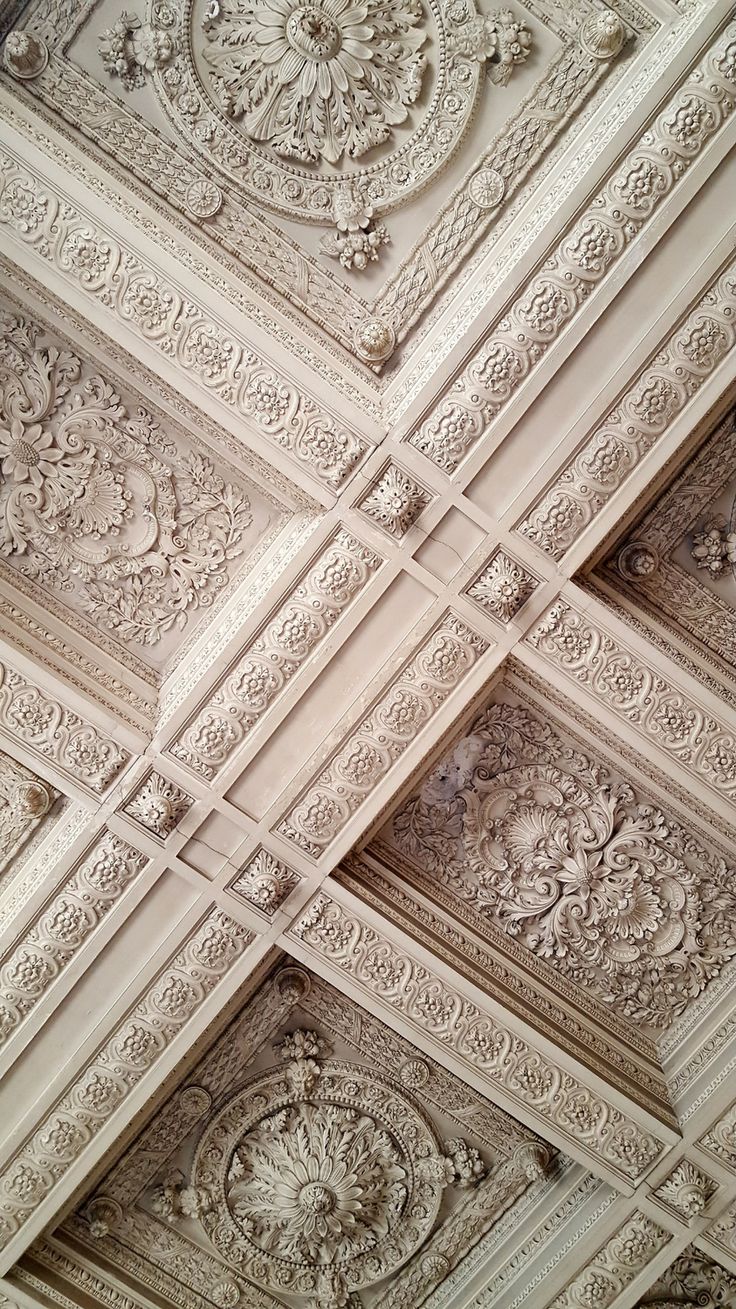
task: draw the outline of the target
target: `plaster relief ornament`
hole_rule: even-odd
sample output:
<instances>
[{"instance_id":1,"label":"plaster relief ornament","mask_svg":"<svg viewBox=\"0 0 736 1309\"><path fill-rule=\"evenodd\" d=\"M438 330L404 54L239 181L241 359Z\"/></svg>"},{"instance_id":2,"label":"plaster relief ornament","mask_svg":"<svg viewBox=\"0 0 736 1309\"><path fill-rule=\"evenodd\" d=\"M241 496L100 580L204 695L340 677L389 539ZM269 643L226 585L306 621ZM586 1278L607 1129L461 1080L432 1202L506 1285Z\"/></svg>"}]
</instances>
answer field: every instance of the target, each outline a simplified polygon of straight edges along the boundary
<instances>
[{"instance_id":1,"label":"plaster relief ornament","mask_svg":"<svg viewBox=\"0 0 736 1309\"><path fill-rule=\"evenodd\" d=\"M175 128L206 161L209 178L219 169L250 203L265 205L293 221L327 224L333 229L322 241L322 250L349 271L358 272L376 260L389 239L384 216L428 185L457 149L477 107L486 79L503 85L531 53L532 35L507 9L482 16L472 0L449 5L443 0L219 0L202 11L200 0L186 0L167 35L178 53L158 61L153 83ZM498 179L476 185L480 206L498 193ZM360 356L374 363L387 356L365 353Z\"/></svg>"},{"instance_id":2,"label":"plaster relief ornament","mask_svg":"<svg viewBox=\"0 0 736 1309\"><path fill-rule=\"evenodd\" d=\"M731 569L736 577L736 531L732 530L733 524L726 524L725 519L719 518L705 524L700 531L694 534L692 540L691 555L698 568L706 570L712 578L717 579Z\"/></svg>"},{"instance_id":3,"label":"plaster relief ornament","mask_svg":"<svg viewBox=\"0 0 736 1309\"><path fill-rule=\"evenodd\" d=\"M351 188L346 187L336 193L333 205L336 233L323 236L320 243L321 249L330 256L339 259L342 266L349 270L366 268L368 261L377 261L380 248L391 240L384 223L373 223L374 209Z\"/></svg>"},{"instance_id":4,"label":"plaster relief ornament","mask_svg":"<svg viewBox=\"0 0 736 1309\"><path fill-rule=\"evenodd\" d=\"M604 769L564 745L551 729L519 706L493 704L478 717L470 733L430 773L419 792L407 801L393 818L393 839L412 862L516 940L634 1022L663 1028L679 1015L736 954L736 898L733 869L703 847L672 818L638 799L630 785L609 783Z\"/></svg>"},{"instance_id":5,"label":"plaster relief ornament","mask_svg":"<svg viewBox=\"0 0 736 1309\"><path fill-rule=\"evenodd\" d=\"M192 612L210 606L231 575L234 559L242 554L253 519L249 497L238 487L225 481L207 457L195 451L181 454L144 409L131 414L111 385L100 375L89 375L77 355L43 342L41 329L27 320L8 316L0 319L0 553L28 581L56 594L122 643L151 647L186 627ZM69 259L84 259L92 279L105 252L78 233L79 239L67 252Z\"/></svg>"},{"instance_id":6,"label":"plaster relief ornament","mask_svg":"<svg viewBox=\"0 0 736 1309\"><path fill-rule=\"evenodd\" d=\"M103 65L110 76L119 78L124 88L129 91L144 86L146 79L146 74L167 63L173 58L176 48L173 38L168 31L150 24L144 24L133 14L125 12L111 27L99 35L99 50Z\"/></svg>"},{"instance_id":7,"label":"plaster relief ornament","mask_svg":"<svg viewBox=\"0 0 736 1309\"><path fill-rule=\"evenodd\" d=\"M354 160L387 139L393 127L404 121L420 90L426 61L420 51L427 34L418 27L423 11L419 0L310 0L307 4L294 0L225 0L208 34L209 44L206 55L223 110L241 121L243 131L254 140L266 140L280 156L314 164L320 157L335 165L345 153Z\"/></svg>"},{"instance_id":8,"label":"plaster relief ornament","mask_svg":"<svg viewBox=\"0 0 736 1309\"><path fill-rule=\"evenodd\" d=\"M209 1123L195 1153L191 1183L171 1196L174 1221L188 1190L205 1197L197 1216L221 1255L260 1286L289 1295L307 1296L310 1308L349 1306L354 1292L391 1274L421 1245L436 1221L444 1186L468 1187L481 1177L485 1167L477 1152L458 1139L441 1147L427 1119L395 1082L360 1066L327 1058L328 1044L315 1032L296 1030L275 1047L278 1056L291 1062L262 1073L231 1099ZM166 1204L157 1191L154 1201Z\"/></svg>"},{"instance_id":9,"label":"plaster relief ornament","mask_svg":"<svg viewBox=\"0 0 736 1309\"><path fill-rule=\"evenodd\" d=\"M40 75L48 64L48 50L44 42L34 34L24 31L11 31L6 38L3 53L3 64L6 70L19 80L27 80Z\"/></svg>"}]
</instances>

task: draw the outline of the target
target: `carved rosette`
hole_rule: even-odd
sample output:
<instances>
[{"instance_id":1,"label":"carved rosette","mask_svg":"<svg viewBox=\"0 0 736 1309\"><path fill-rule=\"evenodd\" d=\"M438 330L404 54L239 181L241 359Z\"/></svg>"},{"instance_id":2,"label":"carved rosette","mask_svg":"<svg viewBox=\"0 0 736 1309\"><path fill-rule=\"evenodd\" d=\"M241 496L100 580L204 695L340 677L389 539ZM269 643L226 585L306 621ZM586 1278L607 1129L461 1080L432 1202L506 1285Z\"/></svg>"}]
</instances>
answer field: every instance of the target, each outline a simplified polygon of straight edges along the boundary
<instances>
[{"instance_id":1,"label":"carved rosette","mask_svg":"<svg viewBox=\"0 0 736 1309\"><path fill-rule=\"evenodd\" d=\"M368 207L379 206L382 216L420 190L441 170L462 140L486 81L504 84L530 53L532 35L506 8L482 17L472 0L450 4L432 0L363 0L357 5L344 0L273 0L252 4L245 0L222 0L203 16L198 0L187 0L167 34L166 57L155 61L153 79L165 109L179 133L207 158L208 170L218 169L255 201L300 222L333 223L336 200L347 185L357 187ZM431 92L421 110L415 108L424 82L431 82ZM397 137L395 129L409 119L414 129ZM191 51L203 43L197 28L204 32L204 51L198 61ZM433 41L430 71L424 47ZM359 253L374 257L363 239Z\"/></svg>"},{"instance_id":2,"label":"carved rosette","mask_svg":"<svg viewBox=\"0 0 736 1309\"><path fill-rule=\"evenodd\" d=\"M193 1188L214 1198L211 1206L198 1216L216 1247L232 1266L244 1268L257 1284L285 1293L310 1296L317 1303L344 1304L350 1292L390 1275L419 1247L435 1223L444 1186L450 1183L452 1170L431 1127L416 1106L393 1084L359 1066L335 1060L297 1057L284 1067L269 1070L228 1101L209 1125L199 1144L193 1167Z\"/></svg>"}]
</instances>

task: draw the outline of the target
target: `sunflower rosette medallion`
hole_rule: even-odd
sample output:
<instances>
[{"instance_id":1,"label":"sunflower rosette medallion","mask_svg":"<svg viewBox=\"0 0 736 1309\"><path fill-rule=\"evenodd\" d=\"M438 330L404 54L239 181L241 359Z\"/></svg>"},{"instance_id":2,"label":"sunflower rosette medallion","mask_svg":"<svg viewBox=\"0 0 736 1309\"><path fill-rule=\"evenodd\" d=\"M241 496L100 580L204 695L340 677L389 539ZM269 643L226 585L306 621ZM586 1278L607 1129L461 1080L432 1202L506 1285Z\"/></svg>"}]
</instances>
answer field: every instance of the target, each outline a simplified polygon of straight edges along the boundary
<instances>
[{"instance_id":1,"label":"sunflower rosette medallion","mask_svg":"<svg viewBox=\"0 0 736 1309\"><path fill-rule=\"evenodd\" d=\"M210 1122L198 1146L193 1167L193 1185L214 1200L201 1219L215 1246L231 1265L259 1285L289 1294L306 1295L313 1304L346 1305L354 1292L393 1273L421 1246L436 1221L444 1187L453 1182L454 1172L431 1125L414 1101L395 1082L361 1066L324 1057L325 1043L313 1033L297 1031L283 1041L279 1056L290 1061L255 1076Z\"/></svg>"},{"instance_id":2,"label":"sunflower rosette medallion","mask_svg":"<svg viewBox=\"0 0 736 1309\"><path fill-rule=\"evenodd\" d=\"M260 0L255 4L232 0L223 5L205 55L211 68L222 106L254 141L267 141L280 156L311 163L323 158L334 165L345 155L356 159L388 138L392 128L405 120L420 91L426 60L420 51L427 37L419 25L423 10L418 0L307 0Z\"/></svg>"}]
</instances>

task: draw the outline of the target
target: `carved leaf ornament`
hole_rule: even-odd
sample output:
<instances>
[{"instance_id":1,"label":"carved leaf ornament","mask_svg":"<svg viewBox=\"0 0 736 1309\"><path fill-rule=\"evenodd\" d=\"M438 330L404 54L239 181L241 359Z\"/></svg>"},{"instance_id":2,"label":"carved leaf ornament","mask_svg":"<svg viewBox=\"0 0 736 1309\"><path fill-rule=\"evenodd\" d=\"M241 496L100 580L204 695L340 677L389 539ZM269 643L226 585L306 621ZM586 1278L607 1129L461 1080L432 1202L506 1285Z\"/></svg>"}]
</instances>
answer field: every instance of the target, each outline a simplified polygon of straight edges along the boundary
<instances>
[{"instance_id":1,"label":"carved leaf ornament","mask_svg":"<svg viewBox=\"0 0 736 1309\"><path fill-rule=\"evenodd\" d=\"M660 811L638 801L631 787L607 783L604 770L562 745L552 732L523 709L494 704L479 717L470 732L438 766L393 819L394 839L411 860L527 947L633 1020L663 1027L679 1014L736 953L736 902L732 871Z\"/></svg>"},{"instance_id":2,"label":"carved leaf ornament","mask_svg":"<svg viewBox=\"0 0 736 1309\"><path fill-rule=\"evenodd\" d=\"M455 1152L447 1156L422 1113L398 1085L359 1066L325 1057L325 1043L312 1032L295 1032L282 1043L281 1058L291 1061L257 1076L211 1119L196 1151L192 1173L195 1192L212 1198L198 1215L216 1247L232 1266L243 1268L258 1285L309 1297L309 1305L347 1305L351 1292L391 1274L419 1247L434 1225L445 1185L472 1185L472 1172L482 1177L483 1167L477 1153L460 1141L447 1143Z\"/></svg>"},{"instance_id":3,"label":"carved leaf ornament","mask_svg":"<svg viewBox=\"0 0 736 1309\"><path fill-rule=\"evenodd\" d=\"M29 580L64 597L71 597L96 623L122 641L150 648L168 632L186 627L191 612L208 606L229 579L231 561L241 553L252 518L248 497L237 487L224 481L207 458L195 452L183 455L175 473L160 457L162 446L173 452L150 415L142 410L131 416L110 384L99 376L83 378L81 360L70 352L39 344L40 329L27 320L8 317L0 325L0 553Z\"/></svg>"},{"instance_id":4,"label":"carved leaf ornament","mask_svg":"<svg viewBox=\"0 0 736 1309\"><path fill-rule=\"evenodd\" d=\"M216 169L241 188L250 203L264 204L296 221L324 223L335 227L321 247L350 271L364 269L390 239L385 225L377 220L428 184L456 150L471 120L486 79L503 85L531 51L530 31L508 9L481 16L472 0L230 0L212 2L203 21L204 48L200 58L193 53L202 43L194 0L188 0L179 11L170 10L165 51L152 64L154 85L176 129L206 161L209 176ZM432 68L425 48L432 38Z\"/></svg>"}]
</instances>

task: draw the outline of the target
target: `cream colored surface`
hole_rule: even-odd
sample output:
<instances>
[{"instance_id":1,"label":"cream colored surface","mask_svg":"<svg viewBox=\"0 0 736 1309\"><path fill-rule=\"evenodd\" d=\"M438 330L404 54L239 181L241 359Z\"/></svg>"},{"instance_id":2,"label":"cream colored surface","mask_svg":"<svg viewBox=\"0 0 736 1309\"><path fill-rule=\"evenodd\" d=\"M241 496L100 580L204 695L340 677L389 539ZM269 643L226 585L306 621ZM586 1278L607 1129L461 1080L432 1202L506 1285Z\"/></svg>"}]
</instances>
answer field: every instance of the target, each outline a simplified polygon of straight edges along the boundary
<instances>
[{"instance_id":1,"label":"cream colored surface","mask_svg":"<svg viewBox=\"0 0 736 1309\"><path fill-rule=\"evenodd\" d=\"M736 1306L736 516L733 473L736 280L733 233L736 26L723 0L527 0L496 11L480 0L144 2L125 12L111 0L7 0L0 104L0 1306L19 1309L658 1309Z\"/></svg>"}]
</instances>

